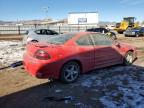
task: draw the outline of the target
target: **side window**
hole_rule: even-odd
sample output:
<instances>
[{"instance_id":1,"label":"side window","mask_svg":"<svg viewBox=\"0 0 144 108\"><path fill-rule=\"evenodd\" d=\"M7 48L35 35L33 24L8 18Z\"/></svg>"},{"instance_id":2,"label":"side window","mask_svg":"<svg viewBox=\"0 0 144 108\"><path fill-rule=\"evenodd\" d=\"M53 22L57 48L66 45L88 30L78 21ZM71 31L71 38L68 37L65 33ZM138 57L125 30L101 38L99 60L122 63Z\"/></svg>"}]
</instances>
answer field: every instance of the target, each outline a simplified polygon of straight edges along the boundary
<instances>
[{"instance_id":1,"label":"side window","mask_svg":"<svg viewBox=\"0 0 144 108\"><path fill-rule=\"evenodd\" d=\"M52 35L52 32L49 30L45 30L48 32L45 34L49 35Z\"/></svg>"},{"instance_id":2,"label":"side window","mask_svg":"<svg viewBox=\"0 0 144 108\"><path fill-rule=\"evenodd\" d=\"M41 34L41 30L36 30L35 33L37 34Z\"/></svg>"},{"instance_id":3,"label":"side window","mask_svg":"<svg viewBox=\"0 0 144 108\"><path fill-rule=\"evenodd\" d=\"M51 35L58 35L58 33L54 31L51 31Z\"/></svg>"},{"instance_id":4,"label":"side window","mask_svg":"<svg viewBox=\"0 0 144 108\"><path fill-rule=\"evenodd\" d=\"M103 28L100 28L100 33L103 33L104 32Z\"/></svg>"},{"instance_id":5,"label":"side window","mask_svg":"<svg viewBox=\"0 0 144 108\"><path fill-rule=\"evenodd\" d=\"M88 35L86 35L81 37L75 42L79 45L84 46L89 45L93 45L90 39L90 36Z\"/></svg>"},{"instance_id":6,"label":"side window","mask_svg":"<svg viewBox=\"0 0 144 108\"><path fill-rule=\"evenodd\" d=\"M41 34L44 35L48 34L47 33L45 29L43 29L42 31L41 29Z\"/></svg>"},{"instance_id":7,"label":"side window","mask_svg":"<svg viewBox=\"0 0 144 108\"><path fill-rule=\"evenodd\" d=\"M46 34L46 30L42 29L40 30L36 30L35 33L41 35L45 35Z\"/></svg>"},{"instance_id":8,"label":"side window","mask_svg":"<svg viewBox=\"0 0 144 108\"><path fill-rule=\"evenodd\" d=\"M100 28L96 28L95 31L96 32L100 32Z\"/></svg>"},{"instance_id":9,"label":"side window","mask_svg":"<svg viewBox=\"0 0 144 108\"><path fill-rule=\"evenodd\" d=\"M107 37L106 35L100 34L92 34L92 39L95 45L108 45L108 46L112 45L113 41L112 42L111 38Z\"/></svg>"},{"instance_id":10,"label":"side window","mask_svg":"<svg viewBox=\"0 0 144 108\"><path fill-rule=\"evenodd\" d=\"M86 31L94 32L93 31L95 30L93 29L88 29Z\"/></svg>"}]
</instances>

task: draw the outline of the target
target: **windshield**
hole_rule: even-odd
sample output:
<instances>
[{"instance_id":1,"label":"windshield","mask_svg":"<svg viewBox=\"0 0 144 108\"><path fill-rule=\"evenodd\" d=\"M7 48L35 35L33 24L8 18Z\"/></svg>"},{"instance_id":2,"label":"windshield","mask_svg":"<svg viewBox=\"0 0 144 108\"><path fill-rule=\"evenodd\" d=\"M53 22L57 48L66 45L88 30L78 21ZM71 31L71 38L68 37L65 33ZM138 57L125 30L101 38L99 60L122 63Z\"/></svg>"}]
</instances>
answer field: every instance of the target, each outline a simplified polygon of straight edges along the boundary
<instances>
[{"instance_id":1,"label":"windshield","mask_svg":"<svg viewBox=\"0 0 144 108\"><path fill-rule=\"evenodd\" d=\"M53 44L63 44L69 40L77 34L73 33L68 33L70 34L66 34L58 35L54 37L49 38L47 42Z\"/></svg>"},{"instance_id":2,"label":"windshield","mask_svg":"<svg viewBox=\"0 0 144 108\"><path fill-rule=\"evenodd\" d=\"M140 30L140 28L129 28L125 31L134 31L132 30L136 31L134 30Z\"/></svg>"},{"instance_id":3,"label":"windshield","mask_svg":"<svg viewBox=\"0 0 144 108\"><path fill-rule=\"evenodd\" d=\"M129 18L124 18L124 21L131 23L134 23L134 19L135 21L134 17L127 17Z\"/></svg>"}]
</instances>

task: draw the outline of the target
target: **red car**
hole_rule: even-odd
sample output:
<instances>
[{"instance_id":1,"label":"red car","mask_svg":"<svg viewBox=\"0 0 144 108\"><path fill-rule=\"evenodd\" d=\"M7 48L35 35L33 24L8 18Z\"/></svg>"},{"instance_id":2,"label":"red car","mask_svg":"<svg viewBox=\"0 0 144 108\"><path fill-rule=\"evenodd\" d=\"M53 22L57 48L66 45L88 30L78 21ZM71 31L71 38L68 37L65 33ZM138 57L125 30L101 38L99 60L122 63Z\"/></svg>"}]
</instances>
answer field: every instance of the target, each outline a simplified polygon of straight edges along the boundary
<instances>
[{"instance_id":1,"label":"red car","mask_svg":"<svg viewBox=\"0 0 144 108\"><path fill-rule=\"evenodd\" d=\"M129 45L128 44L120 43L116 41L111 39L111 38L99 33L87 32L81 32L79 33L71 33L53 37L49 39L48 39L47 43L32 43L27 44L26 51L24 55L23 62L24 60L24 66L27 71L38 78L46 78L61 79L63 82L68 83L74 82L78 77L80 73L84 73L97 68L100 68L117 64L123 64L128 65L132 64L136 57L136 48Z\"/></svg>"}]
</instances>

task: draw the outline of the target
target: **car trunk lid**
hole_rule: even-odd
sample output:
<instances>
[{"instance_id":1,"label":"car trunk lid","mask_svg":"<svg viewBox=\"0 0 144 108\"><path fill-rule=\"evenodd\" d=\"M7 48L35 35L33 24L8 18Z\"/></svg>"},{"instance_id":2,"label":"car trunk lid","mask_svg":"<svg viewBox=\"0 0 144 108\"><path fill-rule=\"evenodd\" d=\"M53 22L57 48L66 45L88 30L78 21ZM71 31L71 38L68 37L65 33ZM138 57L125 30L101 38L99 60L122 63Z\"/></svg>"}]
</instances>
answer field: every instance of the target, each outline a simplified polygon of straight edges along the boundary
<instances>
[{"instance_id":1,"label":"car trunk lid","mask_svg":"<svg viewBox=\"0 0 144 108\"><path fill-rule=\"evenodd\" d=\"M58 48L61 48L61 45L57 45L45 43L35 43L29 42L31 43L27 44L26 50L27 54L34 57L36 52L39 50L41 50L46 52L52 57L50 58L54 57L57 57L58 53Z\"/></svg>"}]
</instances>

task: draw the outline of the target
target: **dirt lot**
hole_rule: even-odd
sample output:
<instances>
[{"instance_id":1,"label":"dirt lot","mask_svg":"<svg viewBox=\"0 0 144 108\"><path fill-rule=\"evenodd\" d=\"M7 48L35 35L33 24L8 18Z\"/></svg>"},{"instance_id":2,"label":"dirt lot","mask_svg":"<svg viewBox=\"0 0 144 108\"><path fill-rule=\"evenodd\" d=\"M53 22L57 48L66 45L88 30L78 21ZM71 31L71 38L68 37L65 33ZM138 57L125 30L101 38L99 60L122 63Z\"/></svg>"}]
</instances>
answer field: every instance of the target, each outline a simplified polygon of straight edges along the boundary
<instances>
[{"instance_id":1,"label":"dirt lot","mask_svg":"<svg viewBox=\"0 0 144 108\"><path fill-rule=\"evenodd\" d=\"M20 35L0 35L0 40L22 40L22 37L24 36Z\"/></svg>"},{"instance_id":2,"label":"dirt lot","mask_svg":"<svg viewBox=\"0 0 144 108\"><path fill-rule=\"evenodd\" d=\"M138 48L138 58L132 66L124 66L120 65L109 67L103 69L95 70L87 74L81 75L77 82L70 84L62 84L58 81L50 83L47 79L45 80L36 79L28 74L20 67L14 69L10 68L4 70L0 70L0 108L104 108L102 107L111 108L143 108L144 104L144 37L134 38L136 37L125 37L122 35L118 35L118 40L132 44ZM0 66L4 65L1 62Z\"/></svg>"}]
</instances>

